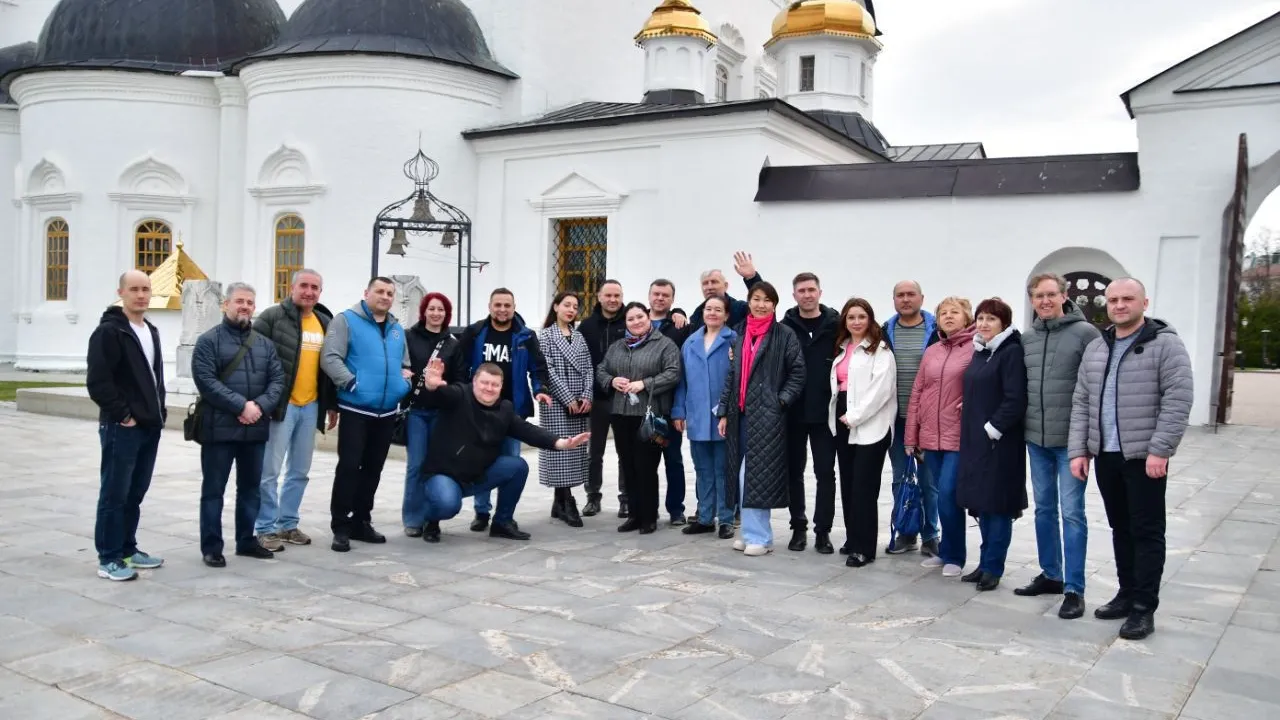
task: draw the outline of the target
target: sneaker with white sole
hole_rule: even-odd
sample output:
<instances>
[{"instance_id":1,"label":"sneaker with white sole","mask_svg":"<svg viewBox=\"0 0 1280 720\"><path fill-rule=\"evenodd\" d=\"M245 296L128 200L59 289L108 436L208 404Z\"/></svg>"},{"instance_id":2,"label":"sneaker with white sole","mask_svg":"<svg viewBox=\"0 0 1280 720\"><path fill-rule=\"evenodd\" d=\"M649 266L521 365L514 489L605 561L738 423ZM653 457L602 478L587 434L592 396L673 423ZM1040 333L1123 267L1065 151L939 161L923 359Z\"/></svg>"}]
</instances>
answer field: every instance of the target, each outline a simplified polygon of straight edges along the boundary
<instances>
[{"instance_id":1,"label":"sneaker with white sole","mask_svg":"<svg viewBox=\"0 0 1280 720\"><path fill-rule=\"evenodd\" d=\"M164 562L163 558L156 557L139 550L129 557L124 559L124 564L133 569L153 569L160 568Z\"/></svg>"},{"instance_id":2,"label":"sneaker with white sole","mask_svg":"<svg viewBox=\"0 0 1280 720\"><path fill-rule=\"evenodd\" d=\"M275 533L269 533L258 536L258 542L262 547L272 552L282 552L285 548L285 544L281 537Z\"/></svg>"},{"instance_id":3,"label":"sneaker with white sole","mask_svg":"<svg viewBox=\"0 0 1280 720\"><path fill-rule=\"evenodd\" d=\"M961 575L963 571L962 566L951 564L946 564L943 569L942 574L945 577L955 577Z\"/></svg>"},{"instance_id":4,"label":"sneaker with white sole","mask_svg":"<svg viewBox=\"0 0 1280 720\"><path fill-rule=\"evenodd\" d=\"M770 546L764 545L751 544L746 546L744 550L744 555L749 556L761 556L769 554L772 550Z\"/></svg>"},{"instance_id":5,"label":"sneaker with white sole","mask_svg":"<svg viewBox=\"0 0 1280 720\"><path fill-rule=\"evenodd\" d=\"M733 543L733 550L741 552L746 550L746 544L744 540L740 538L736 538Z\"/></svg>"},{"instance_id":6,"label":"sneaker with white sole","mask_svg":"<svg viewBox=\"0 0 1280 720\"><path fill-rule=\"evenodd\" d=\"M935 568L942 567L944 564L940 557L933 556L926 559L920 563L921 567L930 568Z\"/></svg>"},{"instance_id":7,"label":"sneaker with white sole","mask_svg":"<svg viewBox=\"0 0 1280 720\"><path fill-rule=\"evenodd\" d=\"M131 568L121 561L113 561L108 563L99 565L97 573L99 577L114 581L130 581L137 578L137 573Z\"/></svg>"}]
</instances>

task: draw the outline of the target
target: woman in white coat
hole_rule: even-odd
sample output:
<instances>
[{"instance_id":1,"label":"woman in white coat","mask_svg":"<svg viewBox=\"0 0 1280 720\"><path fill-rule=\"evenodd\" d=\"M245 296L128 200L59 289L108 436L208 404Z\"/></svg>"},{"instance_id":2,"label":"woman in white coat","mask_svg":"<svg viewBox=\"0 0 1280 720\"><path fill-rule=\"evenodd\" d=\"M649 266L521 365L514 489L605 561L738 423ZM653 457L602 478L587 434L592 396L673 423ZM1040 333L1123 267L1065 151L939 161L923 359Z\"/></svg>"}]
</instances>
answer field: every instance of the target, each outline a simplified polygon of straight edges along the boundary
<instances>
[{"instance_id":1,"label":"woman in white coat","mask_svg":"<svg viewBox=\"0 0 1280 720\"><path fill-rule=\"evenodd\" d=\"M836 337L837 356L832 364L831 379L832 397L829 407L829 428L835 437L842 508L846 529L846 542L840 553L847 555L846 566L861 567L874 561L877 547L878 521L877 510L884 466L897 413L896 382L896 365L893 353L882 338L881 326L877 323L870 302L852 297L843 307Z\"/></svg>"}]
</instances>

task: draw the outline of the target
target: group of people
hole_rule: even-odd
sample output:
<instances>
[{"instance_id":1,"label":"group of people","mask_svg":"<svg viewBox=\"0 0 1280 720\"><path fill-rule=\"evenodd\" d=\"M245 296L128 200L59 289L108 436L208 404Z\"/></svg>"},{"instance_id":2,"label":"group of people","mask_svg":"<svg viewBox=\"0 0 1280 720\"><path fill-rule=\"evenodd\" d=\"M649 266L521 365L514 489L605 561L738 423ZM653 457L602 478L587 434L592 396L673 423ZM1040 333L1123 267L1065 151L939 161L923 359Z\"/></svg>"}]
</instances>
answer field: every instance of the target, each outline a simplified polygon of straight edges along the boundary
<instances>
[{"instance_id":1,"label":"group of people","mask_svg":"<svg viewBox=\"0 0 1280 720\"><path fill-rule=\"evenodd\" d=\"M522 443L539 448L539 481L555 491L550 516L575 528L602 511L603 459L611 433L617 453L620 532L654 533L661 519L658 465L666 464L665 512L687 535L714 533L750 557L773 552L772 509L788 509L793 552L809 547L804 476L811 456L816 480L813 546L831 555L836 491L840 490L846 566L874 563L881 524L877 509L886 457L891 465L896 516L906 483L917 483L923 505L919 534L896 534L885 553L924 555L923 564L989 592L1000 585L1014 522L1028 507L1028 456L1041 572L1019 595L1064 594L1060 618L1082 616L1087 534L1083 493L1092 463L1111 527L1120 589L1094 616L1126 619L1120 635L1137 639L1152 633L1164 558L1164 495L1169 462L1187 425L1193 391L1189 356L1171 326L1146 315L1146 289L1135 278L1116 279L1105 292L1111 327L1102 332L1087 322L1058 275L1036 275L1026 288L1036 316L1025 334L1014 328L1012 307L998 297L977 303L949 296L927 313L920 284L905 280L894 287L895 314L881 324L870 301L851 297L838 311L823 304L819 277L803 272L791 281L795 305L778 320L779 291L756 272L751 255L737 252L733 268L746 284L746 300L734 299L722 271L701 274L702 303L689 314L674 306L675 285L664 278L650 283L648 301L624 303L621 283L608 279L597 289L595 312L581 320L581 296L565 291L554 296L540 331L527 327L508 289L491 292L487 317L452 335L450 299L430 292L408 332L389 312L396 288L388 278L373 278L359 304L335 316L318 303L323 280L311 269L295 274L289 298L253 319L255 294L246 284L227 288L224 323L200 337L193 355L202 456L201 547L206 565L222 567L221 502L233 462L237 467L236 554L264 558L311 539L297 528L316 432L338 428L338 462L331 499L332 550L346 552L351 541L386 542L370 523L374 498L392 438L402 432L408 458L401 511L405 535L440 542L440 522L460 514L464 497L475 498L471 530L509 539L529 539L513 518L530 468L520 456ZM163 561L137 549L135 531L166 413L158 333L143 317L151 292L145 274L130 272L121 277L122 308L109 308L89 345L89 390L100 407L103 457L97 538L100 576L123 581ZM686 519L683 441L687 434L696 478L697 512ZM978 566L965 575L967 514L977 519L982 539ZM572 490L586 486L581 510Z\"/></svg>"}]
</instances>

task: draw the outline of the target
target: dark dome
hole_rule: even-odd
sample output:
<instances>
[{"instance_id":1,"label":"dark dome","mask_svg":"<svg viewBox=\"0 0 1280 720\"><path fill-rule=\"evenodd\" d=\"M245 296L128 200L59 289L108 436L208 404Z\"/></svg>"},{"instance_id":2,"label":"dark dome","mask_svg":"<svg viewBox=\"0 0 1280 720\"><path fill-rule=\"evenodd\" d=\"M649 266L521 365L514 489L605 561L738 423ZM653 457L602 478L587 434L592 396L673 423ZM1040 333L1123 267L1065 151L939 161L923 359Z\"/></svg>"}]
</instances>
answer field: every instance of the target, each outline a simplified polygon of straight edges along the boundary
<instances>
[{"instance_id":1,"label":"dark dome","mask_svg":"<svg viewBox=\"0 0 1280 720\"><path fill-rule=\"evenodd\" d=\"M0 79L7 73L29 66L34 60L36 54L37 46L35 42L27 42L21 44L0 48ZM0 84L0 105L12 103L12 100L5 90L6 86Z\"/></svg>"},{"instance_id":2,"label":"dark dome","mask_svg":"<svg viewBox=\"0 0 1280 720\"><path fill-rule=\"evenodd\" d=\"M324 54L378 54L437 60L511 78L517 77L492 57L480 26L470 9L460 0L306 0L291 16L275 45L247 59L246 63L266 59Z\"/></svg>"},{"instance_id":3,"label":"dark dome","mask_svg":"<svg viewBox=\"0 0 1280 720\"><path fill-rule=\"evenodd\" d=\"M41 33L35 68L114 68L179 73L190 70L224 70L232 63L275 42L286 19L276 0L61 0L48 18Z\"/></svg>"}]
</instances>

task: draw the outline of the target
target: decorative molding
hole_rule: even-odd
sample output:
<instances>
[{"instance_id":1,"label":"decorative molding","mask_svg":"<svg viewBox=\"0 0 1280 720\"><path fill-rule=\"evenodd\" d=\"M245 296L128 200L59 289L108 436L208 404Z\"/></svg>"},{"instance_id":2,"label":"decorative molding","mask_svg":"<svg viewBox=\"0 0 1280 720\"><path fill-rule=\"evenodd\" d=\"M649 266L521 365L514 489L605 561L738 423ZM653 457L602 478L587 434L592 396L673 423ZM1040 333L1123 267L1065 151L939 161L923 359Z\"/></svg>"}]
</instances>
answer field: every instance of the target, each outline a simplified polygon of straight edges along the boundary
<instances>
[{"instance_id":1,"label":"decorative molding","mask_svg":"<svg viewBox=\"0 0 1280 720\"><path fill-rule=\"evenodd\" d=\"M746 57L746 46L743 37L738 29L730 23L726 22L720 26L718 34L719 42L716 48L717 59L731 66L744 64Z\"/></svg>"},{"instance_id":2,"label":"decorative molding","mask_svg":"<svg viewBox=\"0 0 1280 720\"><path fill-rule=\"evenodd\" d=\"M214 85L219 95L221 107L244 107L247 103L247 95L244 85L237 76L214 78Z\"/></svg>"},{"instance_id":3,"label":"decorative molding","mask_svg":"<svg viewBox=\"0 0 1280 720\"><path fill-rule=\"evenodd\" d=\"M601 183L591 180L574 170L543 192L541 196L529 200L530 205L546 217L571 217L608 215L616 212L628 194L612 189Z\"/></svg>"},{"instance_id":4,"label":"decorative molding","mask_svg":"<svg viewBox=\"0 0 1280 720\"><path fill-rule=\"evenodd\" d=\"M43 211L62 211L69 210L81 200L81 194L77 192L64 192L60 193L38 194L24 195L18 205L24 203L30 207Z\"/></svg>"},{"instance_id":5,"label":"decorative molding","mask_svg":"<svg viewBox=\"0 0 1280 720\"><path fill-rule=\"evenodd\" d=\"M500 106L508 81L476 71L429 60L417 60L408 58L323 55L300 58L282 59L248 65L240 73L249 100L268 94L309 90L378 89L415 92L446 96L496 107Z\"/></svg>"},{"instance_id":6,"label":"decorative molding","mask_svg":"<svg viewBox=\"0 0 1280 720\"><path fill-rule=\"evenodd\" d=\"M188 183L177 169L157 159L152 152L125 167L118 179L119 194L182 196L188 195Z\"/></svg>"},{"instance_id":7,"label":"decorative molding","mask_svg":"<svg viewBox=\"0 0 1280 720\"><path fill-rule=\"evenodd\" d=\"M131 209L143 210L160 209L176 210L195 205L197 201L193 196L180 196L139 193L112 192L107 194L109 199Z\"/></svg>"},{"instance_id":8,"label":"decorative molding","mask_svg":"<svg viewBox=\"0 0 1280 720\"><path fill-rule=\"evenodd\" d=\"M66 319L69 324L77 324L79 316L78 312L73 311L69 311L64 314Z\"/></svg>"},{"instance_id":9,"label":"decorative molding","mask_svg":"<svg viewBox=\"0 0 1280 720\"><path fill-rule=\"evenodd\" d=\"M322 184L315 184L311 185L270 187L253 187L248 189L248 193L255 198L266 200L296 200L302 198L310 198L324 195L327 191L327 186Z\"/></svg>"},{"instance_id":10,"label":"decorative molding","mask_svg":"<svg viewBox=\"0 0 1280 720\"><path fill-rule=\"evenodd\" d=\"M32 169L25 184L28 195L51 195L66 192L69 184L66 174L59 165L46 156L41 158Z\"/></svg>"},{"instance_id":11,"label":"decorative molding","mask_svg":"<svg viewBox=\"0 0 1280 720\"><path fill-rule=\"evenodd\" d=\"M32 324L33 315L30 311L19 313L19 319L27 324Z\"/></svg>"},{"instance_id":12,"label":"decorative molding","mask_svg":"<svg viewBox=\"0 0 1280 720\"><path fill-rule=\"evenodd\" d=\"M304 187L318 185L313 180L312 166L305 152L294 146L284 143L264 159L258 175L258 184L259 188Z\"/></svg>"},{"instance_id":13,"label":"decorative molding","mask_svg":"<svg viewBox=\"0 0 1280 720\"><path fill-rule=\"evenodd\" d=\"M106 70L80 71L34 72L21 75L12 81L9 92L23 109L48 102L96 100L114 102L143 102L215 108L219 105L219 93L209 78L181 77L157 74Z\"/></svg>"},{"instance_id":14,"label":"decorative molding","mask_svg":"<svg viewBox=\"0 0 1280 720\"><path fill-rule=\"evenodd\" d=\"M749 135L757 131L765 122L765 118L773 113L762 109L728 114L661 120L650 122L586 128L566 128L530 134L511 135L471 139L470 143L477 155L504 155L509 160L558 155L569 149L576 153L620 149L658 149L665 140L717 139L737 135Z\"/></svg>"},{"instance_id":15,"label":"decorative molding","mask_svg":"<svg viewBox=\"0 0 1280 720\"><path fill-rule=\"evenodd\" d=\"M0 134L8 134L12 135L20 133L20 116L16 105L0 105Z\"/></svg>"}]
</instances>

